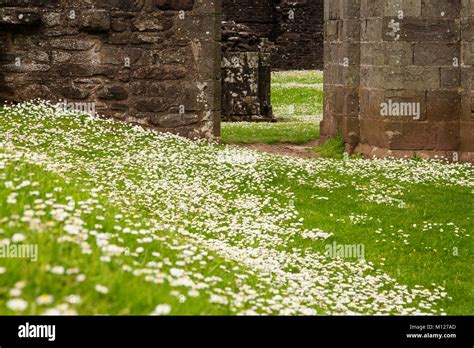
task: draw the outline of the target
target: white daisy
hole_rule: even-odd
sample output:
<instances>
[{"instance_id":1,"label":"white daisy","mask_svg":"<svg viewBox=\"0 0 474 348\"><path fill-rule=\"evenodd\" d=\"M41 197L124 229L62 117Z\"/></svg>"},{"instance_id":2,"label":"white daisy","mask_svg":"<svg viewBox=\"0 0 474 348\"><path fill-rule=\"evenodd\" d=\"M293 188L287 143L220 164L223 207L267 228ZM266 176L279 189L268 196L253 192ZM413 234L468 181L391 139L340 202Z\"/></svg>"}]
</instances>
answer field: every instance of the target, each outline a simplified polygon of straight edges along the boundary
<instances>
[{"instance_id":1,"label":"white daisy","mask_svg":"<svg viewBox=\"0 0 474 348\"><path fill-rule=\"evenodd\" d=\"M98 284L95 286L95 290L100 293L103 294L107 294L109 293L109 289L105 286Z\"/></svg>"},{"instance_id":2,"label":"white daisy","mask_svg":"<svg viewBox=\"0 0 474 348\"><path fill-rule=\"evenodd\" d=\"M171 306L167 304L159 304L152 313L152 315L156 315L159 316L164 315L168 315L171 311Z\"/></svg>"},{"instance_id":3,"label":"white daisy","mask_svg":"<svg viewBox=\"0 0 474 348\"><path fill-rule=\"evenodd\" d=\"M17 312L21 312L25 310L28 306L28 303L25 301L21 299L10 299L7 303L7 308L8 308L13 311Z\"/></svg>"},{"instance_id":4,"label":"white daisy","mask_svg":"<svg viewBox=\"0 0 474 348\"><path fill-rule=\"evenodd\" d=\"M47 294L43 294L36 299L36 303L40 305L48 305L53 303L54 301L54 297L51 295Z\"/></svg>"}]
</instances>

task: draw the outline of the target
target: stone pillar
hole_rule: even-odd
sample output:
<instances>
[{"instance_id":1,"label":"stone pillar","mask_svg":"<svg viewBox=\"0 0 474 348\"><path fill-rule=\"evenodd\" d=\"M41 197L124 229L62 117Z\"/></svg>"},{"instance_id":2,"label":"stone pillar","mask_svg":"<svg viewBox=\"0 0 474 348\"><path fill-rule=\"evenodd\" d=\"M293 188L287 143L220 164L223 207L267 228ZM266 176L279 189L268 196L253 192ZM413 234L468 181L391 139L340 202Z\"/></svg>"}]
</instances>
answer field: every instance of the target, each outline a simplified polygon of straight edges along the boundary
<instances>
[{"instance_id":1,"label":"stone pillar","mask_svg":"<svg viewBox=\"0 0 474 348\"><path fill-rule=\"evenodd\" d=\"M271 105L271 63L270 54L265 52L265 46L254 32L247 26L233 22L224 22L222 26L223 57L222 62L222 121L229 121L265 122L274 121Z\"/></svg>"},{"instance_id":2,"label":"stone pillar","mask_svg":"<svg viewBox=\"0 0 474 348\"><path fill-rule=\"evenodd\" d=\"M371 0L351 1L326 1L326 84L325 116L322 125L322 136L332 136L341 132L346 142L346 151L351 152L357 144L355 151L370 156L405 156L444 157L453 161L468 156L473 147L472 136L472 48L473 37L472 24L473 0L444 1L430 0ZM340 54L340 47L349 47L354 40L354 34L359 35L360 42L344 54ZM352 19L346 9L355 9L360 4L359 18ZM354 22L350 32L342 29ZM357 73L348 73L352 70L359 71L359 81L356 77ZM341 63L341 59L346 59L346 65ZM360 62L356 57L359 50ZM353 87L350 95L348 87ZM356 17L356 12L349 12Z\"/></svg>"},{"instance_id":3,"label":"stone pillar","mask_svg":"<svg viewBox=\"0 0 474 348\"><path fill-rule=\"evenodd\" d=\"M222 88L223 92L222 101L222 120L233 122L239 121L252 122L269 122L274 121L270 100L270 55L265 53L257 52L229 52L224 55L222 63Z\"/></svg>"},{"instance_id":4,"label":"stone pillar","mask_svg":"<svg viewBox=\"0 0 474 348\"><path fill-rule=\"evenodd\" d=\"M459 15L460 11L459 2L420 0L405 1L395 0L384 0L384 7L367 5L369 10L373 10L373 18L363 18L363 23L367 23L366 32L371 32L372 39L364 42L362 46L361 75L362 76L360 117L361 121L361 143L359 150L367 154L377 153L379 148L385 149L396 155L413 155L418 152L422 155L431 156L438 155L453 158L453 153L459 149L460 144L459 137L460 97L459 93L461 64Z\"/></svg>"},{"instance_id":5,"label":"stone pillar","mask_svg":"<svg viewBox=\"0 0 474 348\"><path fill-rule=\"evenodd\" d=\"M461 160L472 162L474 163L474 0L462 0L461 20L462 32L462 66L461 70L462 102L462 110L460 126L461 150Z\"/></svg>"},{"instance_id":6,"label":"stone pillar","mask_svg":"<svg viewBox=\"0 0 474 348\"><path fill-rule=\"evenodd\" d=\"M360 75L360 57L361 53L360 46L361 35L360 12L360 0L345 0L341 1L325 0L325 40L324 53L325 57L324 90L325 95L324 106L324 118L321 124L321 135L323 139L341 134L343 135L347 145L347 149L350 153L359 141L359 97Z\"/></svg>"}]
</instances>

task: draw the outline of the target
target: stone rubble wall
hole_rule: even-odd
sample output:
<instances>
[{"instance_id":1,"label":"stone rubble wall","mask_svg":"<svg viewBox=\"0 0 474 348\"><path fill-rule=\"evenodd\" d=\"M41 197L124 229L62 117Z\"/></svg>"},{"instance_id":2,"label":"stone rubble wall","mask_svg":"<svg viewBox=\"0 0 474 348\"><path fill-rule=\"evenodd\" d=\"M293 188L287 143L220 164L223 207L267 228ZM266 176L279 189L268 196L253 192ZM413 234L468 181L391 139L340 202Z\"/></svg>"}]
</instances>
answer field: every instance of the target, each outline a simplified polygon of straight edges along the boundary
<instances>
[{"instance_id":1,"label":"stone rubble wall","mask_svg":"<svg viewBox=\"0 0 474 348\"><path fill-rule=\"evenodd\" d=\"M333 136L339 133L343 134L348 152L356 151L371 156L409 156L418 155L426 157L442 156L454 160L473 161L474 110L473 103L473 18L474 0L439 1L433 0L367 0L337 1L327 0L325 12L326 19L325 86L325 115L321 125L323 137ZM402 110L408 111L409 106L420 112L398 112Z\"/></svg>"},{"instance_id":2,"label":"stone rubble wall","mask_svg":"<svg viewBox=\"0 0 474 348\"><path fill-rule=\"evenodd\" d=\"M276 13L273 0L222 0L222 17L224 21L233 22L247 26L261 38L273 38Z\"/></svg>"},{"instance_id":3,"label":"stone rubble wall","mask_svg":"<svg viewBox=\"0 0 474 348\"><path fill-rule=\"evenodd\" d=\"M272 56L272 63L276 69L283 70L322 69L324 64L324 54L323 50L324 44L324 0L280 0L275 7L276 11L276 24L275 33L273 37L276 47L276 49Z\"/></svg>"},{"instance_id":4,"label":"stone rubble wall","mask_svg":"<svg viewBox=\"0 0 474 348\"><path fill-rule=\"evenodd\" d=\"M274 121L271 104L270 88L271 84L271 61L270 54L266 52L266 46L258 36L247 26L233 22L223 22L222 29L222 42L223 46L222 55L222 121L235 122L243 121L250 122L269 122Z\"/></svg>"},{"instance_id":5,"label":"stone rubble wall","mask_svg":"<svg viewBox=\"0 0 474 348\"><path fill-rule=\"evenodd\" d=\"M261 38L268 39L274 46L272 53L272 68L276 70L319 69L323 68L323 57L324 25L323 10L324 0L223 0L223 19L246 25Z\"/></svg>"},{"instance_id":6,"label":"stone rubble wall","mask_svg":"<svg viewBox=\"0 0 474 348\"><path fill-rule=\"evenodd\" d=\"M152 127L190 137L214 138L220 135L220 69L221 63L220 30L220 2L212 0L93 0L2 0L0 4L0 99L12 102L18 102L39 98L70 103L93 104L96 113L104 116Z\"/></svg>"}]
</instances>

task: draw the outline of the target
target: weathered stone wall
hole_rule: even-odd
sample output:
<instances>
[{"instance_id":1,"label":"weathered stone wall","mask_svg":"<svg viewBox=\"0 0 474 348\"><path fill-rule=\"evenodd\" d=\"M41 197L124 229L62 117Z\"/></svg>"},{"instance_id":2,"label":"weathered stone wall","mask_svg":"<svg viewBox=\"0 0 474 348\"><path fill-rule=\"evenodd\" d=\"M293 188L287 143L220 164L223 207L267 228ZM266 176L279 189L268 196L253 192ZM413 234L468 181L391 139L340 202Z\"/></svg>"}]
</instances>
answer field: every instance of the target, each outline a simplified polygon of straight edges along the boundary
<instances>
[{"instance_id":1,"label":"weathered stone wall","mask_svg":"<svg viewBox=\"0 0 474 348\"><path fill-rule=\"evenodd\" d=\"M359 101L361 40L360 0L351 2L331 1L326 1L324 14L325 22L325 40L324 53L325 61L324 84L324 118L321 124L321 136L334 136L339 133L343 133L349 151L353 150L360 140L359 123Z\"/></svg>"},{"instance_id":2,"label":"weathered stone wall","mask_svg":"<svg viewBox=\"0 0 474 348\"><path fill-rule=\"evenodd\" d=\"M437 155L455 160L459 158L472 161L473 114L472 109L472 53L473 27L472 14L473 0L441 1L428 0L338 1L327 0L326 5L326 91L325 116L322 125L322 136L336 135L339 131L344 135L347 151L355 151L371 155L411 156L416 154L433 157Z\"/></svg>"},{"instance_id":3,"label":"weathered stone wall","mask_svg":"<svg viewBox=\"0 0 474 348\"><path fill-rule=\"evenodd\" d=\"M223 0L223 16L224 20L243 24L251 28L261 38L267 39L275 45L272 55L272 68L280 70L305 69L323 68L323 34L324 22L323 11L324 0Z\"/></svg>"},{"instance_id":4,"label":"weathered stone wall","mask_svg":"<svg viewBox=\"0 0 474 348\"><path fill-rule=\"evenodd\" d=\"M324 0L277 0L275 19L275 32L272 38L276 45L276 49L272 57L272 61L275 68L283 70L304 69L322 69L324 60L323 48L324 36Z\"/></svg>"},{"instance_id":5,"label":"weathered stone wall","mask_svg":"<svg viewBox=\"0 0 474 348\"><path fill-rule=\"evenodd\" d=\"M247 26L261 38L273 38L275 27L275 9L273 0L222 0L222 17L224 21L233 22Z\"/></svg>"},{"instance_id":6,"label":"weathered stone wall","mask_svg":"<svg viewBox=\"0 0 474 348\"><path fill-rule=\"evenodd\" d=\"M462 40L461 47L462 62L461 73L461 90L462 110L460 126L460 131L461 151L464 155L462 157L468 160L468 154L471 154L470 159L474 163L474 0L462 0L461 19Z\"/></svg>"},{"instance_id":7,"label":"weathered stone wall","mask_svg":"<svg viewBox=\"0 0 474 348\"><path fill-rule=\"evenodd\" d=\"M43 0L2 0L0 4L0 99L15 102L39 98L93 104L96 112L102 115L145 125L191 137L201 137L212 138L219 135L220 117L220 3L212 0Z\"/></svg>"},{"instance_id":8,"label":"weathered stone wall","mask_svg":"<svg viewBox=\"0 0 474 348\"><path fill-rule=\"evenodd\" d=\"M222 41L223 47L222 56L222 103L221 112L223 121L232 121L263 122L274 121L271 104L270 88L271 84L271 65L270 54L265 52L265 47L255 33L247 26L233 22L224 22L222 28Z\"/></svg>"}]
</instances>

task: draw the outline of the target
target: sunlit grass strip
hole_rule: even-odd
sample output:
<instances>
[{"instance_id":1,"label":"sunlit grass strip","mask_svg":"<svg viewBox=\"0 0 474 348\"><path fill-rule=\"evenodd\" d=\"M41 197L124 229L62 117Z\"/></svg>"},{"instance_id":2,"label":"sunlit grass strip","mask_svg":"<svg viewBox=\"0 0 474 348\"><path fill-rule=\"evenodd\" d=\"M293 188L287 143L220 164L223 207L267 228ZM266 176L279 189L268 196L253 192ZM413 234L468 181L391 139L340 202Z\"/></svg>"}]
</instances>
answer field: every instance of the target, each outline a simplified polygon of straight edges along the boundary
<instances>
[{"instance_id":1,"label":"sunlit grass strip","mask_svg":"<svg viewBox=\"0 0 474 348\"><path fill-rule=\"evenodd\" d=\"M323 72L316 70L304 70L298 71L292 70L294 71L281 71L272 73L272 83L281 85L288 84L308 84L306 85L323 84Z\"/></svg>"},{"instance_id":2,"label":"sunlit grass strip","mask_svg":"<svg viewBox=\"0 0 474 348\"><path fill-rule=\"evenodd\" d=\"M319 137L319 126L318 122L293 120L286 120L278 123L249 123L245 122L227 123L222 123L222 141L227 144L234 143L242 143L246 144L263 143L268 144L283 143L302 144L307 143Z\"/></svg>"},{"instance_id":3,"label":"sunlit grass strip","mask_svg":"<svg viewBox=\"0 0 474 348\"><path fill-rule=\"evenodd\" d=\"M272 87L272 103L275 115L282 117L283 116L293 116L298 115L302 116L311 115L317 116L323 113L323 92L321 89L317 89L310 87L288 87L282 86L280 87Z\"/></svg>"}]
</instances>

